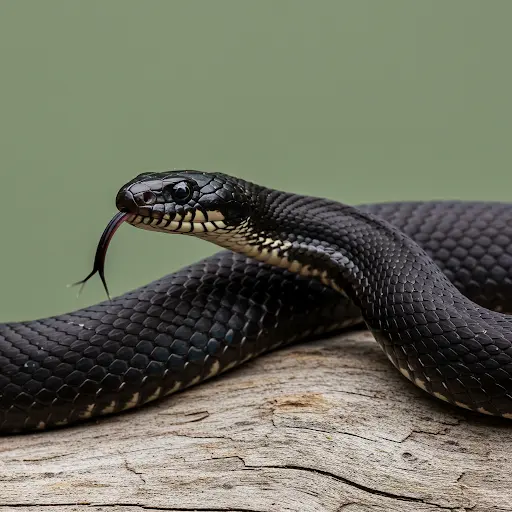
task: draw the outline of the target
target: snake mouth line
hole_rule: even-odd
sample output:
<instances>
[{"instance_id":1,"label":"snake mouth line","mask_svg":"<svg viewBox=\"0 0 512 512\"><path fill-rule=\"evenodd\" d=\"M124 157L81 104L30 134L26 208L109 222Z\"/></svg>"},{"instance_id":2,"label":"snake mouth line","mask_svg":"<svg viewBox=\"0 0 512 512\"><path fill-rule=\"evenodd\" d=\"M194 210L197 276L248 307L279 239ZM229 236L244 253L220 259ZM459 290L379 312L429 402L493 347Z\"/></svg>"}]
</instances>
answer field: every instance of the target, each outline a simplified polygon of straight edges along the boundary
<instances>
[{"instance_id":1,"label":"snake mouth line","mask_svg":"<svg viewBox=\"0 0 512 512\"><path fill-rule=\"evenodd\" d=\"M219 212L206 212L206 215L199 211L200 215L196 213L195 218L187 213L186 215L182 216L178 214L173 217L166 215L160 216L152 215L148 216L133 214L130 219L125 219L129 224L138 228L154 231L180 233L186 234L207 233L227 228L227 226Z\"/></svg>"}]
</instances>

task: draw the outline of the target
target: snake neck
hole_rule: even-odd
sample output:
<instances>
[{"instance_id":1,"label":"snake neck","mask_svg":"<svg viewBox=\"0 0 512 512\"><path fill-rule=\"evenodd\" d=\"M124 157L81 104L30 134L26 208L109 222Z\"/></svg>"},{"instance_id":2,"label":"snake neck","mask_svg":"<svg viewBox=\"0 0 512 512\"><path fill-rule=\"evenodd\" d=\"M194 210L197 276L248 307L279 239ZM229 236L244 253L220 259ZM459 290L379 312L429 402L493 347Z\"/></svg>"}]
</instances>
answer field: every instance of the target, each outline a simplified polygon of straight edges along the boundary
<instances>
[{"instance_id":1,"label":"snake neck","mask_svg":"<svg viewBox=\"0 0 512 512\"><path fill-rule=\"evenodd\" d=\"M431 275L430 286L434 286L437 279L449 284L445 277L419 246L385 221L353 207L325 199L287 193L261 187L253 191L255 198L251 215L233 229L224 229L211 233L205 233L202 237L221 246L274 266L280 267L303 276L318 278L326 285L346 294L363 310L372 307L373 301L367 291L371 282L373 294L385 293L388 284L396 285L392 268L399 262L414 271L410 275L417 276L425 286L424 276ZM414 290L414 283L408 283L407 289Z\"/></svg>"}]
</instances>

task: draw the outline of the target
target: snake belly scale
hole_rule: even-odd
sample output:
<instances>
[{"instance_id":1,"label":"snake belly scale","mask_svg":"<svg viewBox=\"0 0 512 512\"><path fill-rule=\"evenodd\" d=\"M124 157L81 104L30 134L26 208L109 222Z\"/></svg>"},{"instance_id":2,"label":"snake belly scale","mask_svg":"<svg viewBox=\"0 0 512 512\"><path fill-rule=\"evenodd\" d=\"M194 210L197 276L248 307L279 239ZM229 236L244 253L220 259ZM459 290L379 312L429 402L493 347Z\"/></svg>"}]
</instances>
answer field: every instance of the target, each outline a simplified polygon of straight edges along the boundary
<instances>
[{"instance_id":1,"label":"snake belly scale","mask_svg":"<svg viewBox=\"0 0 512 512\"><path fill-rule=\"evenodd\" d=\"M0 433L11 433L71 424L79 421L136 407L217 375L264 352L291 342L356 324L363 319L394 366L411 381L435 397L481 413L512 418L512 318L504 312L512 311L512 204L471 202L402 202L351 207L330 200L276 191L223 174L194 171L144 173L122 187L116 201L125 222L142 229L195 236L229 249L126 294L79 311L40 320L0 325Z\"/></svg>"}]
</instances>

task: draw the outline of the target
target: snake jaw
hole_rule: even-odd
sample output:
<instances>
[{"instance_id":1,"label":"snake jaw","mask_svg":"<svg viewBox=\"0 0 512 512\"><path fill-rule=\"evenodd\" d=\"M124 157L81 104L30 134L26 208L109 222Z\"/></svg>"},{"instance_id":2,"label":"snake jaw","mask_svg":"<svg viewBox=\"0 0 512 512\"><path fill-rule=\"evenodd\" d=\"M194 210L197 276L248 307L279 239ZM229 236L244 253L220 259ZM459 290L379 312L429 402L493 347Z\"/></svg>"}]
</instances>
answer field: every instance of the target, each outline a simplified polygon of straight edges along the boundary
<instances>
[{"instance_id":1,"label":"snake jaw","mask_svg":"<svg viewBox=\"0 0 512 512\"><path fill-rule=\"evenodd\" d=\"M140 229L165 233L191 234L208 233L227 228L224 215L219 211L202 211L197 209L193 211L189 210L183 215L177 213L173 215L169 214L160 215L154 212L149 215L134 215L129 224Z\"/></svg>"}]
</instances>

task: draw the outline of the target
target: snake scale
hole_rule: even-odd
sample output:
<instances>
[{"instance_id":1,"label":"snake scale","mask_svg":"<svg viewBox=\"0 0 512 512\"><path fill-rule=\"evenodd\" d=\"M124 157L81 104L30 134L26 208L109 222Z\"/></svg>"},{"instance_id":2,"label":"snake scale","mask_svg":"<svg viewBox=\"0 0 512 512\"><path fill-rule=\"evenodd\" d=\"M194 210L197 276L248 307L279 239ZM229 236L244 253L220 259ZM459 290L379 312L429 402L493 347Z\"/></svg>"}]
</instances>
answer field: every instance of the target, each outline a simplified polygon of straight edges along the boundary
<instances>
[{"instance_id":1,"label":"snake scale","mask_svg":"<svg viewBox=\"0 0 512 512\"><path fill-rule=\"evenodd\" d=\"M106 247L116 228L124 222L143 229L196 236L228 249L121 296L75 312L38 320L0 325L0 432L5 434L72 424L83 420L136 407L205 380L283 344L365 322L394 366L407 378L433 396L467 409L512 418L512 318L505 313L512 310L512 205L503 203L443 201L387 203L351 207L334 201L273 190L223 174L194 171L143 173L120 189L116 201L119 211L98 249L95 267L102 277Z\"/></svg>"}]
</instances>

